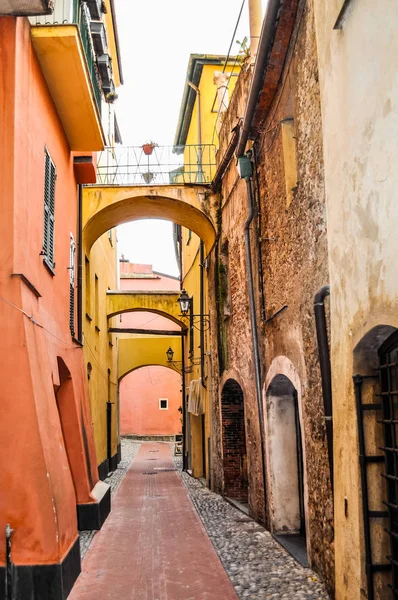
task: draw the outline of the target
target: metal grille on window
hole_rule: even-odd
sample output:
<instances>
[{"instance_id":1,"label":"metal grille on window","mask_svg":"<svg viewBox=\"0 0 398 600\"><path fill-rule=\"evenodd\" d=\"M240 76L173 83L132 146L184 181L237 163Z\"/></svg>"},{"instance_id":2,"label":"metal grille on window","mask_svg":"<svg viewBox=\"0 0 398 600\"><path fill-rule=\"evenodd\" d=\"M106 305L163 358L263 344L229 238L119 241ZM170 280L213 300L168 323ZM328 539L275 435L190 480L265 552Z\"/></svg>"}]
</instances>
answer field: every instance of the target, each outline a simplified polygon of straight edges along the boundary
<instances>
[{"instance_id":1,"label":"metal grille on window","mask_svg":"<svg viewBox=\"0 0 398 600\"><path fill-rule=\"evenodd\" d=\"M76 247L73 235L71 232L70 237L70 264L69 268L70 278L69 284L70 292L69 315L70 331L72 336L76 335L75 334L75 255Z\"/></svg>"},{"instance_id":2,"label":"metal grille on window","mask_svg":"<svg viewBox=\"0 0 398 600\"><path fill-rule=\"evenodd\" d=\"M382 411L382 421L384 446L382 448L385 459L385 472L382 476L386 479L387 495L387 500L384 502L388 510L388 519L389 523L387 531L390 537L390 555L386 558L391 562L392 574L392 589L394 598L398 598L398 336L395 332L383 345L379 350L380 362L380 383Z\"/></svg>"},{"instance_id":3,"label":"metal grille on window","mask_svg":"<svg viewBox=\"0 0 398 600\"><path fill-rule=\"evenodd\" d=\"M54 226L55 204L55 191L56 171L55 166L47 150L45 150L45 171L44 194L44 225L43 248L43 259L48 266L53 270L55 266L54 259Z\"/></svg>"}]
</instances>

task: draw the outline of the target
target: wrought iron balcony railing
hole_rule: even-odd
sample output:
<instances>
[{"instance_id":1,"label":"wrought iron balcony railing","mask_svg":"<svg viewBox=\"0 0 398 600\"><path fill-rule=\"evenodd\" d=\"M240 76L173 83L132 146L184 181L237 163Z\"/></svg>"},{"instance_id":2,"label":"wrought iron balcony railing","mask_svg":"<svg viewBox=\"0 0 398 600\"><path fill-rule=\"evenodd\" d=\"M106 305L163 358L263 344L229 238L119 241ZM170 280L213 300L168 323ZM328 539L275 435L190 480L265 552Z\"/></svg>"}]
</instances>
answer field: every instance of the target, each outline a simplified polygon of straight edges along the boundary
<instances>
[{"instance_id":1,"label":"wrought iron balcony railing","mask_svg":"<svg viewBox=\"0 0 398 600\"><path fill-rule=\"evenodd\" d=\"M211 145L159 146L148 144L141 147L133 146L128 147L122 146L108 147L98 155L97 184L106 185L157 185L195 183L210 184L215 173L216 163L215 159L216 147Z\"/></svg>"}]
</instances>

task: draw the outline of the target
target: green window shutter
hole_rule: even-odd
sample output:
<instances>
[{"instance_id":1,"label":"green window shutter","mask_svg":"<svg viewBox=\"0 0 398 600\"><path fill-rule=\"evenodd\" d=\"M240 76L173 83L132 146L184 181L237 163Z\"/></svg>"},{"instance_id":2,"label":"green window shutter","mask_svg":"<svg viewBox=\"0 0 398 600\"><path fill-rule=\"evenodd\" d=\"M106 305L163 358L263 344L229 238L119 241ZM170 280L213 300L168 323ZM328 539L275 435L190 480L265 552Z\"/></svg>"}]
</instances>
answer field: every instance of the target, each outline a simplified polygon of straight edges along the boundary
<instances>
[{"instance_id":1,"label":"green window shutter","mask_svg":"<svg viewBox=\"0 0 398 600\"><path fill-rule=\"evenodd\" d=\"M55 204L55 191L56 171L55 166L47 150L45 150L45 171L44 194L44 224L43 249L44 261L51 270L53 270L55 266L54 259L54 238Z\"/></svg>"},{"instance_id":2,"label":"green window shutter","mask_svg":"<svg viewBox=\"0 0 398 600\"><path fill-rule=\"evenodd\" d=\"M69 287L69 321L70 331L73 338L75 335L75 255L76 247L73 235L71 232L70 237L70 259L69 272L70 276Z\"/></svg>"}]
</instances>

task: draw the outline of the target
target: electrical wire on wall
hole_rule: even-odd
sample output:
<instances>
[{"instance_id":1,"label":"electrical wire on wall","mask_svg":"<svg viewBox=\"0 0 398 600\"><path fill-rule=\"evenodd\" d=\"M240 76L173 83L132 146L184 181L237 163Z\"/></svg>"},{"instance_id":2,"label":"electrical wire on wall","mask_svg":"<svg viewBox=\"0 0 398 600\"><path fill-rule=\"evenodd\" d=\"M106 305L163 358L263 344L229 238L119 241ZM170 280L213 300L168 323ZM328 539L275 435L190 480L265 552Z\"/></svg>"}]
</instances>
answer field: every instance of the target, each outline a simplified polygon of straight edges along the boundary
<instances>
[{"instance_id":1,"label":"electrical wire on wall","mask_svg":"<svg viewBox=\"0 0 398 600\"><path fill-rule=\"evenodd\" d=\"M225 73L226 67L228 63L231 53L232 48L240 21L243 10L246 0L243 0L231 40L226 58L223 66L222 73ZM218 112L215 123L213 131L212 140L212 144L214 144L215 135L218 121L220 116L220 112ZM227 86L223 86L225 87L220 106L222 106L224 102L225 96L227 92L229 87L230 80L229 78ZM234 64L232 68L232 72L234 70L240 58L239 52L235 59ZM216 101L217 95L217 91L213 103L213 108ZM240 47L241 51L243 47L243 42Z\"/></svg>"}]
</instances>

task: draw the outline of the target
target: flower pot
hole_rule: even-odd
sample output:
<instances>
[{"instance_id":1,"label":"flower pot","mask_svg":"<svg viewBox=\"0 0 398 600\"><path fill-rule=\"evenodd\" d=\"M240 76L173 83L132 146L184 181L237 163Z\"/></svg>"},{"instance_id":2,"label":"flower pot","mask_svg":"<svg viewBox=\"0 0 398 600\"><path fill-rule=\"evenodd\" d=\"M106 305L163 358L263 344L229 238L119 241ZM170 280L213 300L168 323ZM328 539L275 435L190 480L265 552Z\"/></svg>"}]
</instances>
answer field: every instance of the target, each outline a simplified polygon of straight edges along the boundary
<instances>
[{"instance_id":1,"label":"flower pot","mask_svg":"<svg viewBox=\"0 0 398 600\"><path fill-rule=\"evenodd\" d=\"M147 184L151 183L154 178L154 174L153 173L148 171L149 172L146 172L142 173L142 176L146 184Z\"/></svg>"},{"instance_id":2,"label":"flower pot","mask_svg":"<svg viewBox=\"0 0 398 600\"><path fill-rule=\"evenodd\" d=\"M149 144L144 144L142 147L144 154L148 156L152 154L154 147L155 147L154 144L151 144L147 143Z\"/></svg>"}]
</instances>

